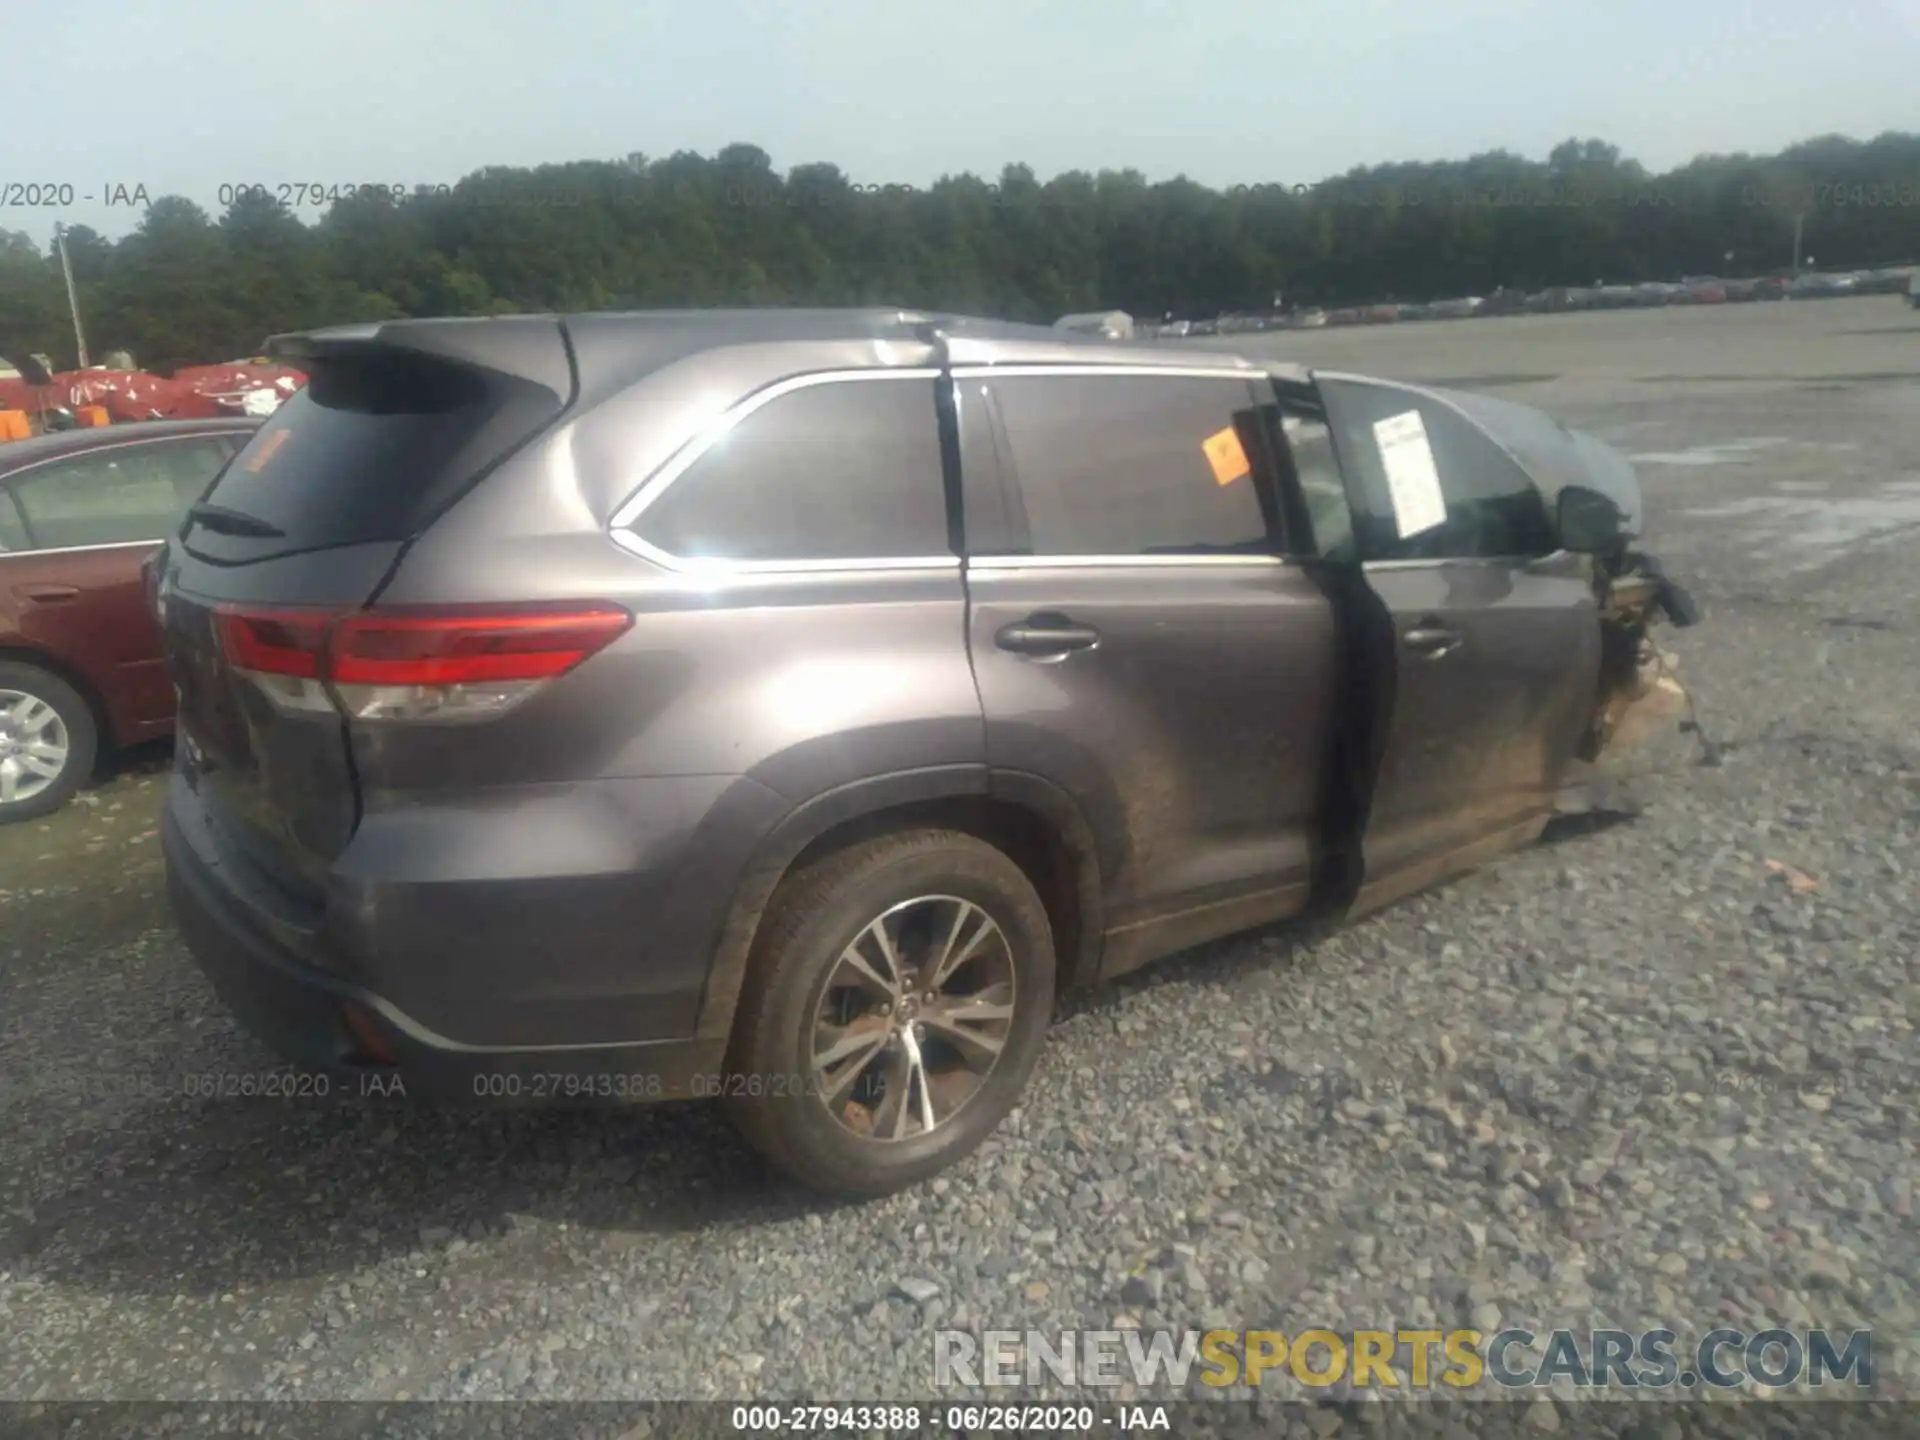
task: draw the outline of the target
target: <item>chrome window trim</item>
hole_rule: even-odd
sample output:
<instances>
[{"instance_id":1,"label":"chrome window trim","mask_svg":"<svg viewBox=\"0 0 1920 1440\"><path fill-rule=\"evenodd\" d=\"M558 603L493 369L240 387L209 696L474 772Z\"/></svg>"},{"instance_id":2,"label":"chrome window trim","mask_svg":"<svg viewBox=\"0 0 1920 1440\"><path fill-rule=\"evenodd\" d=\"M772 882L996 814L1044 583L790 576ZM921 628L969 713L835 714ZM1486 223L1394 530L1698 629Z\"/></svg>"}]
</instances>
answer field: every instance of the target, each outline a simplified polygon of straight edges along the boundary
<instances>
[{"instance_id":1,"label":"chrome window trim","mask_svg":"<svg viewBox=\"0 0 1920 1440\"><path fill-rule=\"evenodd\" d=\"M937 367L902 367L811 372L779 380L739 400L697 430L618 507L609 521L609 538L622 549L671 572L693 579L722 582L731 576L800 575L884 571L938 571L960 568L961 558L951 555L742 561L679 556L650 543L634 529L634 522L722 437L763 406L789 393L819 385L879 380L935 380L943 374ZM949 372L954 380L1018 377L1191 378L1228 380L1257 384L1265 374L1256 368L1018 363L957 366ZM1111 567L1272 566L1290 563L1278 555L1122 555L980 556L966 562L971 570Z\"/></svg>"},{"instance_id":2,"label":"chrome window trim","mask_svg":"<svg viewBox=\"0 0 1920 1440\"><path fill-rule=\"evenodd\" d=\"M1024 363L1002 365L976 364L954 367L951 373L954 379L985 379L999 377L1136 377L1230 379L1253 384L1267 377L1264 371L1250 367L1241 368L1120 364L1103 365Z\"/></svg>"},{"instance_id":3,"label":"chrome window trim","mask_svg":"<svg viewBox=\"0 0 1920 1440\"><path fill-rule=\"evenodd\" d=\"M795 575L879 571L933 571L958 570L962 561L955 555L900 557L854 557L802 560L741 561L713 558L676 556L653 545L628 529L611 530L610 539L621 548L685 579L723 581L732 576Z\"/></svg>"},{"instance_id":4,"label":"chrome window trim","mask_svg":"<svg viewBox=\"0 0 1920 1440\"><path fill-rule=\"evenodd\" d=\"M1400 570L1423 567L1495 564L1514 566L1540 566L1563 563L1574 554L1563 547L1543 555L1463 556L1395 559L1363 561L1360 566L1363 572L1382 570Z\"/></svg>"},{"instance_id":5,"label":"chrome window trim","mask_svg":"<svg viewBox=\"0 0 1920 1440\"><path fill-rule=\"evenodd\" d=\"M609 522L609 537L620 547L666 569L680 573L721 577L727 574L804 573L829 570L950 568L960 564L956 556L743 561L679 556L652 544L632 529L635 521L718 441L765 405L794 391L830 384L885 380L936 381L942 373L937 367L874 368L809 372L776 381L739 400L703 424L616 509Z\"/></svg>"},{"instance_id":6,"label":"chrome window trim","mask_svg":"<svg viewBox=\"0 0 1920 1440\"><path fill-rule=\"evenodd\" d=\"M742 581L819 576L855 577L878 571L896 573L941 573L959 569L963 562L955 556L905 557L878 557L779 562L744 562L685 560L663 554L625 531L612 537L624 547L671 570L673 580L696 586ZM991 576L992 572L1047 569L1243 567L1269 569L1298 566L1297 558L1275 555L1027 555L974 557L964 562L968 573Z\"/></svg>"},{"instance_id":7,"label":"chrome window trim","mask_svg":"<svg viewBox=\"0 0 1920 1440\"><path fill-rule=\"evenodd\" d=\"M154 539L107 542L97 544L16 550L0 549L0 561L16 558L82 553L164 545L168 540L164 537Z\"/></svg>"},{"instance_id":8,"label":"chrome window trim","mask_svg":"<svg viewBox=\"0 0 1920 1440\"><path fill-rule=\"evenodd\" d=\"M0 487L6 487L46 466L78 460L105 452L124 449L131 446L191 442L198 440L215 440L253 433L250 429L237 426L231 429L212 429L182 434L150 435L107 441L95 446L82 446L72 451L25 462L17 467L0 471Z\"/></svg>"},{"instance_id":9,"label":"chrome window trim","mask_svg":"<svg viewBox=\"0 0 1920 1440\"><path fill-rule=\"evenodd\" d=\"M1268 554L1227 555L1219 554L1122 555L1067 555L1020 555L971 557L968 562L969 573L1002 569L1096 568L1119 567L1146 568L1175 568L1241 566L1269 568L1294 563L1286 557Z\"/></svg>"}]
</instances>

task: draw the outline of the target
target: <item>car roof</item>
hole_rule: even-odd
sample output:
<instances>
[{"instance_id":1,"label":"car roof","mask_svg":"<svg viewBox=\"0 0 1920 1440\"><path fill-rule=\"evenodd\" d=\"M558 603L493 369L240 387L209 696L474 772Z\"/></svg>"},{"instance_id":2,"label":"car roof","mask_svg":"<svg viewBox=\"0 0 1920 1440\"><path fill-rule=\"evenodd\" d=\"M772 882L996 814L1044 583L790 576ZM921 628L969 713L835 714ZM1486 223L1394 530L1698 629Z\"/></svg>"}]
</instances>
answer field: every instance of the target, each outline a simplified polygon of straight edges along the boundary
<instances>
[{"instance_id":1,"label":"car roof","mask_svg":"<svg viewBox=\"0 0 1920 1440\"><path fill-rule=\"evenodd\" d=\"M564 395L572 386L567 351L578 368L579 401L589 405L650 373L699 353L736 346L817 344L844 353L851 342L878 367L928 365L935 334L944 338L953 365L1028 364L1243 369L1251 375L1272 369L1228 350L1121 341L1040 325L905 307L829 308L750 308L548 313L492 317L406 319L327 328L270 337L267 353L296 363L362 347L442 355L520 375Z\"/></svg>"},{"instance_id":2,"label":"car roof","mask_svg":"<svg viewBox=\"0 0 1920 1440\"><path fill-rule=\"evenodd\" d=\"M143 421L54 432L0 445L0 475L40 461L117 444L177 436L231 433L258 428L259 419L239 417L170 421Z\"/></svg>"}]
</instances>

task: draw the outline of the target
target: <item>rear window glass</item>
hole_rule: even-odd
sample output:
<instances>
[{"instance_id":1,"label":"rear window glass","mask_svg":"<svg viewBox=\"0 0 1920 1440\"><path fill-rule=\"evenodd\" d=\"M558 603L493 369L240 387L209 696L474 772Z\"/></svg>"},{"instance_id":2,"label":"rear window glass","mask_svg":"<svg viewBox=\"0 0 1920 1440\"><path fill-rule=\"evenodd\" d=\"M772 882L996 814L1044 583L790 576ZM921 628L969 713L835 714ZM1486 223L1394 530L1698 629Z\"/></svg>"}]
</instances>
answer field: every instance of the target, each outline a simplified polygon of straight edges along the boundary
<instances>
[{"instance_id":1,"label":"rear window glass","mask_svg":"<svg viewBox=\"0 0 1920 1440\"><path fill-rule=\"evenodd\" d=\"M208 526L189 526L188 548L238 549L252 554L406 538L478 473L561 409L551 392L474 369L416 357L382 357L312 362L309 381L257 431L207 498L210 503L263 522L283 532L274 538L209 533Z\"/></svg>"}]
</instances>

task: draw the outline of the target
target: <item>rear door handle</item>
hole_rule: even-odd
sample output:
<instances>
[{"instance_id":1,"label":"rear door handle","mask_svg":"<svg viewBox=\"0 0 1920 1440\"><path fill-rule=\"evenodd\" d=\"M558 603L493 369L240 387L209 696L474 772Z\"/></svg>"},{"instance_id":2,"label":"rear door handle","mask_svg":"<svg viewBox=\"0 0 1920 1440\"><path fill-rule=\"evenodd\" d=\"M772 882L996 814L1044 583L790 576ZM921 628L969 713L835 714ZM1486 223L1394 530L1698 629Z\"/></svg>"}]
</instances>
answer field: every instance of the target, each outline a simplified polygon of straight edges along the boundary
<instances>
[{"instance_id":1,"label":"rear door handle","mask_svg":"<svg viewBox=\"0 0 1920 1440\"><path fill-rule=\"evenodd\" d=\"M22 584L14 587L14 595L23 600L42 603L62 603L80 598L81 591L76 587L58 584Z\"/></svg>"},{"instance_id":2,"label":"rear door handle","mask_svg":"<svg viewBox=\"0 0 1920 1440\"><path fill-rule=\"evenodd\" d=\"M1446 627L1433 620L1425 620L1404 632L1403 641L1409 649L1429 658L1440 658L1458 649L1465 639L1460 632Z\"/></svg>"},{"instance_id":3,"label":"rear door handle","mask_svg":"<svg viewBox=\"0 0 1920 1440\"><path fill-rule=\"evenodd\" d=\"M1073 651L1094 648L1099 642L1099 632L1093 628L1047 617L1036 616L1003 627L995 635L996 644L1001 648L1015 653L1036 656L1062 656Z\"/></svg>"}]
</instances>

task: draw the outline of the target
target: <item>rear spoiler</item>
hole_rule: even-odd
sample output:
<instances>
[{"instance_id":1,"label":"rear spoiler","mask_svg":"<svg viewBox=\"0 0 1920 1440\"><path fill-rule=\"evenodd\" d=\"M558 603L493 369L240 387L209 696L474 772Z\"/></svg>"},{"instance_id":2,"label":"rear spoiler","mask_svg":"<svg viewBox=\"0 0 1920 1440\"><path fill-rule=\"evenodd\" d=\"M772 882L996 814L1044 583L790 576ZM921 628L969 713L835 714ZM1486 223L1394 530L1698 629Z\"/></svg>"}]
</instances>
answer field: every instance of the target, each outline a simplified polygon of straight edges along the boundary
<instances>
[{"instance_id":1,"label":"rear spoiler","mask_svg":"<svg viewBox=\"0 0 1920 1440\"><path fill-rule=\"evenodd\" d=\"M543 387L564 407L572 404L578 392L578 376L563 323L557 315L404 320L346 325L269 336L264 348L268 357L305 366L333 360L380 355L418 355L487 371Z\"/></svg>"}]
</instances>

